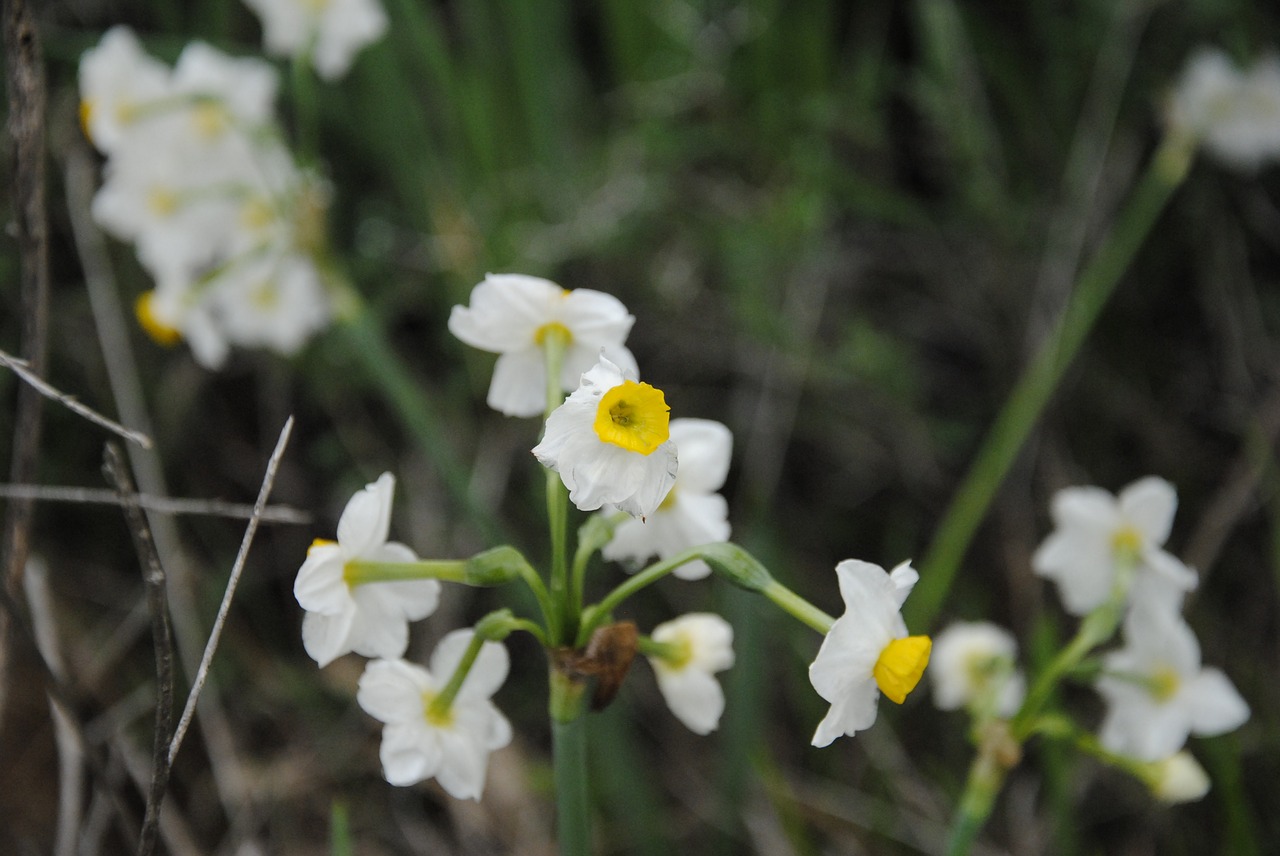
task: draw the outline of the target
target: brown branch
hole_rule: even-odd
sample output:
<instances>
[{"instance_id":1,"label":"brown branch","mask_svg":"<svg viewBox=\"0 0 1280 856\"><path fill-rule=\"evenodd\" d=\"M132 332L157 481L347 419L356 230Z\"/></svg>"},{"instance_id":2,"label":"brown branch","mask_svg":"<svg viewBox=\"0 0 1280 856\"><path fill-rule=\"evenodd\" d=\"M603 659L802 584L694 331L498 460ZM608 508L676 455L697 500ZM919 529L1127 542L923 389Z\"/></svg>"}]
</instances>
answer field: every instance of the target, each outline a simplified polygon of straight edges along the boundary
<instances>
[{"instance_id":1,"label":"brown branch","mask_svg":"<svg viewBox=\"0 0 1280 856\"><path fill-rule=\"evenodd\" d=\"M155 849L161 808L169 779L168 747L172 730L174 685L173 678L173 644L168 612L165 573L144 514L137 500L137 495L121 448L108 442L104 457L104 475L117 490L142 568L153 632L157 675L157 693L151 779L143 825L136 853L140 856L149 856Z\"/></svg>"}]
</instances>

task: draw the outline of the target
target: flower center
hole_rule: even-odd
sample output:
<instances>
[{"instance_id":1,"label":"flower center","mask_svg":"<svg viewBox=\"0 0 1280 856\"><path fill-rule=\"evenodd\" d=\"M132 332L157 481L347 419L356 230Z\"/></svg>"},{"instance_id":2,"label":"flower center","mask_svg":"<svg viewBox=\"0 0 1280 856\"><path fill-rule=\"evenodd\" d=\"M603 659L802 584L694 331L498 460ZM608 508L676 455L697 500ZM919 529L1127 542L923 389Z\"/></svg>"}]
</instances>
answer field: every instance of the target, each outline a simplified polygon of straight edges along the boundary
<instances>
[{"instance_id":1,"label":"flower center","mask_svg":"<svg viewBox=\"0 0 1280 856\"><path fill-rule=\"evenodd\" d=\"M179 330L160 320L155 311L154 291L150 291L141 295L135 303L135 314L140 324L149 337L159 344L167 347L175 344L182 338Z\"/></svg>"},{"instance_id":2,"label":"flower center","mask_svg":"<svg viewBox=\"0 0 1280 856\"><path fill-rule=\"evenodd\" d=\"M1119 555L1129 557L1137 557L1141 552L1143 541L1142 533L1135 527L1131 525L1123 525L1112 534L1111 543L1113 550Z\"/></svg>"},{"instance_id":3,"label":"flower center","mask_svg":"<svg viewBox=\"0 0 1280 856\"><path fill-rule=\"evenodd\" d=\"M1175 670L1167 666L1162 666L1149 676L1148 687L1153 698L1158 702L1164 703L1170 700L1177 692L1181 682L1180 677Z\"/></svg>"},{"instance_id":4,"label":"flower center","mask_svg":"<svg viewBox=\"0 0 1280 856\"><path fill-rule=\"evenodd\" d=\"M153 187L147 195L146 199L148 207L158 217L170 217L177 211L179 202L176 194L167 188L161 187Z\"/></svg>"},{"instance_id":5,"label":"flower center","mask_svg":"<svg viewBox=\"0 0 1280 856\"><path fill-rule=\"evenodd\" d=\"M903 703L907 695L917 686L927 665L931 648L931 639L927 636L912 636L893 640L885 647L873 668L873 675L878 686L885 695L896 703Z\"/></svg>"},{"instance_id":6,"label":"flower center","mask_svg":"<svg viewBox=\"0 0 1280 856\"><path fill-rule=\"evenodd\" d=\"M669 410L662 392L648 384L627 380L604 393L598 406L594 428L601 441L647 456L669 439Z\"/></svg>"},{"instance_id":7,"label":"flower center","mask_svg":"<svg viewBox=\"0 0 1280 856\"><path fill-rule=\"evenodd\" d=\"M535 342L539 347L543 346L549 335L566 347L573 342L573 335L566 326L559 322L550 322L539 327L535 332Z\"/></svg>"},{"instance_id":8,"label":"flower center","mask_svg":"<svg viewBox=\"0 0 1280 856\"><path fill-rule=\"evenodd\" d=\"M437 705L438 694L432 691L424 691L422 695L423 715L426 722L435 728L452 728L454 721L452 707Z\"/></svg>"}]
</instances>

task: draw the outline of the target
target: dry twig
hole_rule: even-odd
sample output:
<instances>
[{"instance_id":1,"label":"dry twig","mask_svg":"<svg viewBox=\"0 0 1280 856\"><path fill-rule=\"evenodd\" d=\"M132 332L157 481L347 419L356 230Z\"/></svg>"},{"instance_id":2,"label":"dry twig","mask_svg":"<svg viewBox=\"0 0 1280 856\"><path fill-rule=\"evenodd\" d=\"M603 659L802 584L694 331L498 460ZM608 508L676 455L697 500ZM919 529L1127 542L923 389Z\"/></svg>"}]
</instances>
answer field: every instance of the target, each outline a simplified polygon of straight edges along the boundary
<instances>
[{"instance_id":1,"label":"dry twig","mask_svg":"<svg viewBox=\"0 0 1280 856\"><path fill-rule=\"evenodd\" d=\"M144 509L170 515L199 515L223 517L235 519L249 519L255 515L255 506L245 503L236 503L213 499L172 498L139 493L136 497L137 504ZM90 504L120 505L121 501L114 491L70 486L53 486L26 484L0 484L0 498L19 498L39 501ZM258 517L261 522L296 524L308 524L313 519L309 513L289 506L265 506Z\"/></svg>"},{"instance_id":2,"label":"dry twig","mask_svg":"<svg viewBox=\"0 0 1280 856\"><path fill-rule=\"evenodd\" d=\"M219 642L221 633L251 545L276 476L277 470L291 433L294 419L290 416L283 427L274 450L269 459L263 481L229 578L228 583L181 717L168 748L167 758L169 766L173 763L194 713L197 700L206 681L210 664Z\"/></svg>"},{"instance_id":3,"label":"dry twig","mask_svg":"<svg viewBox=\"0 0 1280 856\"><path fill-rule=\"evenodd\" d=\"M142 567L153 631L157 674L157 692L152 770L145 814L137 850L138 856L148 856L154 851L160 816L160 808L167 789L170 769L168 747L171 734L173 698L173 644L168 612L165 574L148 525L136 498L136 493L122 452L115 444L107 443L103 471L119 493L124 511Z\"/></svg>"},{"instance_id":4,"label":"dry twig","mask_svg":"<svg viewBox=\"0 0 1280 856\"><path fill-rule=\"evenodd\" d=\"M73 412L129 441L134 442L147 449L153 446L152 440L144 433L130 429L98 413L80 402L74 397L60 391L47 382L32 370L28 361L20 359L0 350L0 363L10 369L38 393L63 405Z\"/></svg>"}]
</instances>

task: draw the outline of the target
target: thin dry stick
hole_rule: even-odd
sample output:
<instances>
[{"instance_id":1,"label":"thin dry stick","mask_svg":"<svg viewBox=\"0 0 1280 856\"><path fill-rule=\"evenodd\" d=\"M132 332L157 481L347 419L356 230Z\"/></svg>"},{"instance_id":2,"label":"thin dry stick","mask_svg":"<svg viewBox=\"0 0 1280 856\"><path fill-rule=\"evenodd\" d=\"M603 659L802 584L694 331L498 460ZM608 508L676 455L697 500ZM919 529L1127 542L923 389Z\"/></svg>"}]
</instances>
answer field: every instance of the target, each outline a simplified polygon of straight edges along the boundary
<instances>
[{"instance_id":1,"label":"thin dry stick","mask_svg":"<svg viewBox=\"0 0 1280 856\"><path fill-rule=\"evenodd\" d=\"M138 493L136 497L137 504L144 509L172 515L203 515L247 520L255 515L255 507L247 503L235 503L218 500L174 498ZM38 501L120 506L121 501L113 490L63 486L0 484L0 498L32 499ZM307 512L287 506L266 506L258 516L262 522L297 524L309 524L313 518Z\"/></svg>"},{"instance_id":2,"label":"thin dry stick","mask_svg":"<svg viewBox=\"0 0 1280 856\"><path fill-rule=\"evenodd\" d=\"M173 697L173 645L168 613L165 573L144 515L136 500L136 494L122 450L109 442L105 450L104 473L119 493L125 515L142 568L148 606L152 621L157 675L157 692L152 770L143 825L136 852L138 856L149 856L155 849L161 806L168 784L170 768L167 751L171 734Z\"/></svg>"},{"instance_id":3,"label":"thin dry stick","mask_svg":"<svg viewBox=\"0 0 1280 856\"><path fill-rule=\"evenodd\" d=\"M9 368L31 387L43 396L56 401L87 420L147 449L153 448L152 440L144 433L130 429L98 413L80 402L74 397L60 391L32 371L28 361L20 359L0 350L0 364Z\"/></svg>"},{"instance_id":4,"label":"thin dry stick","mask_svg":"<svg viewBox=\"0 0 1280 856\"><path fill-rule=\"evenodd\" d=\"M229 578L228 583L181 717L168 748L168 764L172 765L195 711L197 700L206 681L210 664L218 645L223 627L264 508L273 486L277 470L291 434L294 418L290 416L283 427L274 450L269 459L263 481Z\"/></svg>"},{"instance_id":5,"label":"thin dry stick","mask_svg":"<svg viewBox=\"0 0 1280 856\"><path fill-rule=\"evenodd\" d=\"M83 752L77 731L69 716L50 697L49 706L54 728L55 745L59 760L59 783L58 816L53 852L54 856L74 856L83 815L82 795L84 775ZM65 681L66 677L48 585L48 574L43 562L33 557L27 564L23 582L37 648L56 678Z\"/></svg>"}]
</instances>

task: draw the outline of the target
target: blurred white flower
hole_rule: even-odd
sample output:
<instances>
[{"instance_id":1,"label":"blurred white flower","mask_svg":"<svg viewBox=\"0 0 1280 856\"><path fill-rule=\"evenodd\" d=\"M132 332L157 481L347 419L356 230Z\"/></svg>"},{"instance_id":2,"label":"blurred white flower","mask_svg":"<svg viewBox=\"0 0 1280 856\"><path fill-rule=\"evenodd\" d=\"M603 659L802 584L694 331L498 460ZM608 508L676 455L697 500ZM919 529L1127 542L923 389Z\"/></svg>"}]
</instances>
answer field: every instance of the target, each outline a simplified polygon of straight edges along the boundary
<instances>
[{"instance_id":1,"label":"blurred white flower","mask_svg":"<svg viewBox=\"0 0 1280 856\"><path fill-rule=\"evenodd\" d=\"M1036 551L1031 562L1036 573L1055 581L1066 610L1082 616L1106 602L1120 586L1125 589L1132 603L1157 601L1171 610L1179 609L1184 592L1194 589L1198 582L1195 572L1161 548L1168 538L1177 504L1175 489L1167 481L1149 476L1126 487L1117 498L1099 487L1071 487L1056 492L1050 510L1056 527Z\"/></svg>"},{"instance_id":2,"label":"blurred white flower","mask_svg":"<svg viewBox=\"0 0 1280 856\"><path fill-rule=\"evenodd\" d=\"M542 441L532 451L541 463L559 473L577 509L591 512L608 503L633 516L645 517L656 510L676 479L677 461L676 445L669 439L669 409L660 390L625 377L619 367L601 355L597 364L582 376L581 385L549 416Z\"/></svg>"},{"instance_id":3,"label":"blurred white flower","mask_svg":"<svg viewBox=\"0 0 1280 856\"><path fill-rule=\"evenodd\" d=\"M472 290L469 306L454 306L448 322L449 330L461 341L479 349L499 354L487 398L489 406L505 415L526 417L544 414L547 402L547 380L543 343L550 330L564 337L567 343L560 373L560 389L568 391L576 388L582 375L594 366L602 352L629 376L639 376L635 359L624 343L634 321L622 303L611 295L588 289L565 290L549 280L518 274L490 274Z\"/></svg>"},{"instance_id":4,"label":"blurred white flower","mask_svg":"<svg viewBox=\"0 0 1280 856\"><path fill-rule=\"evenodd\" d=\"M294 595L306 613L302 628L305 651L322 667L349 651L371 657L395 658L401 656L408 645L408 622L431 615L437 605L441 585L435 579L351 584L346 564L354 559L371 562L413 562L418 557L404 544L387 541L394 488L394 476L385 472L378 480L355 494L345 508L338 523L337 542L317 541L311 547L294 583Z\"/></svg>"},{"instance_id":5,"label":"blurred white flower","mask_svg":"<svg viewBox=\"0 0 1280 856\"><path fill-rule=\"evenodd\" d=\"M705 736L716 729L725 706L724 694L714 673L730 668L734 662L732 627L720 616L709 613L689 613L655 627L651 637L654 641L675 648L675 654L649 657L661 692L672 712L693 732Z\"/></svg>"},{"instance_id":6,"label":"blurred white flower","mask_svg":"<svg viewBox=\"0 0 1280 856\"><path fill-rule=\"evenodd\" d=\"M1205 770L1189 752L1179 751L1170 757L1153 764L1149 784L1154 795L1163 802L1170 804L1177 804L1196 801L1204 797L1210 789L1210 780Z\"/></svg>"},{"instance_id":7,"label":"blurred white flower","mask_svg":"<svg viewBox=\"0 0 1280 856\"><path fill-rule=\"evenodd\" d=\"M1019 709L1025 694L1025 680L1016 667L1017 646L1012 634L1003 628L988 622L956 622L937 635L934 641L928 669L932 684L935 704L939 709L948 710L968 707L976 713L990 713L1003 717L1010 717Z\"/></svg>"},{"instance_id":8,"label":"blurred white flower","mask_svg":"<svg viewBox=\"0 0 1280 856\"><path fill-rule=\"evenodd\" d=\"M683 418L669 421L670 438L678 450L679 466L676 481L657 509L643 520L628 519L616 527L612 539L601 551L606 560L640 563L655 555L665 560L694 546L729 541L728 504L717 491L723 486L730 464L733 438L728 428L712 420ZM701 559L680 566L672 573L679 578L690 580L707 577L711 568Z\"/></svg>"},{"instance_id":9,"label":"blurred white flower","mask_svg":"<svg viewBox=\"0 0 1280 856\"><path fill-rule=\"evenodd\" d=\"M899 610L918 579L918 574L906 561L887 573L879 565L857 560L845 560L835 567L845 611L829 630L809 671L811 685L832 706L818 726L812 740L813 746L827 746L840 735L852 735L871 726L876 718L878 698L881 692L900 704L918 683L928 663L931 641L927 636L909 636Z\"/></svg>"},{"instance_id":10,"label":"blurred white flower","mask_svg":"<svg viewBox=\"0 0 1280 856\"><path fill-rule=\"evenodd\" d=\"M485 642L451 703L445 710L434 710L432 703L451 680L475 633L468 628L447 633L434 651L428 669L399 660L374 660L368 664L358 684L357 701L367 713L384 723L380 753L384 777L391 785L406 786L434 777L455 799L479 799L483 791L489 753L509 744L513 736L510 723L490 700L508 676L509 661L505 647L496 642Z\"/></svg>"},{"instance_id":11,"label":"blurred white flower","mask_svg":"<svg viewBox=\"0 0 1280 856\"><path fill-rule=\"evenodd\" d=\"M1266 161L1280 156L1280 61L1274 56L1264 57L1242 72L1221 50L1203 47L1191 57L1169 101L1168 118L1171 130L1195 140L1226 166L1244 171L1255 171Z\"/></svg>"},{"instance_id":12,"label":"blurred white flower","mask_svg":"<svg viewBox=\"0 0 1280 856\"><path fill-rule=\"evenodd\" d=\"M1179 615L1161 607L1138 605L1127 614L1124 627L1125 648L1107 655L1096 687L1109 706L1098 736L1104 748L1150 762L1167 758L1182 748L1189 734L1212 736L1231 731L1245 722L1250 714L1249 708L1226 676L1216 668L1201 668L1200 650L1196 637Z\"/></svg>"},{"instance_id":13,"label":"blurred white flower","mask_svg":"<svg viewBox=\"0 0 1280 856\"><path fill-rule=\"evenodd\" d=\"M148 55L131 29L121 24L108 30L97 44L82 55L78 71L81 100L81 120L86 134L100 151L109 155L117 151L122 141L137 123L145 119L170 92L170 70L166 65Z\"/></svg>"},{"instance_id":14,"label":"blurred white flower","mask_svg":"<svg viewBox=\"0 0 1280 856\"><path fill-rule=\"evenodd\" d=\"M261 19L265 46L272 55L298 57L308 50L313 67L322 78L332 81L346 75L358 50L378 40L385 34L388 24L387 16L378 0L244 0Z\"/></svg>"}]
</instances>

